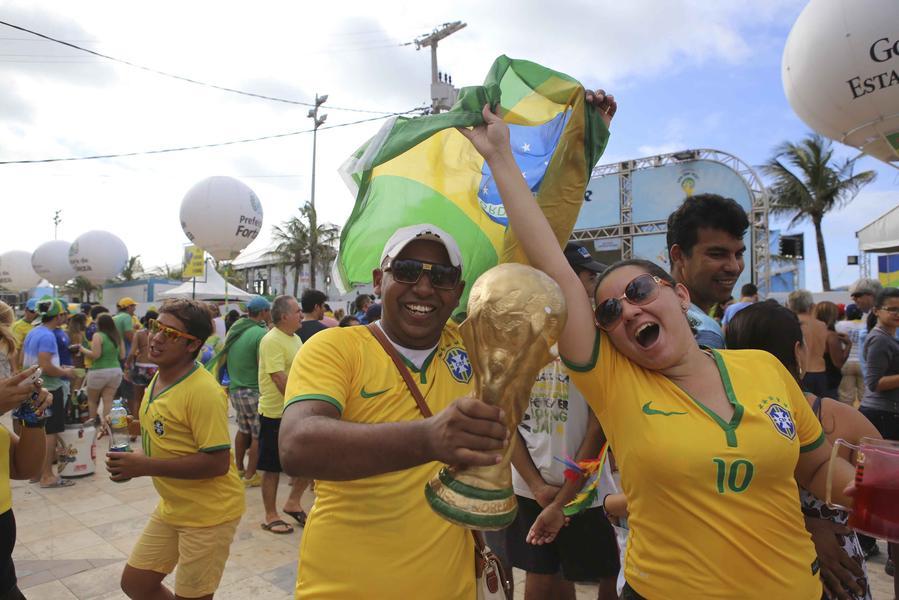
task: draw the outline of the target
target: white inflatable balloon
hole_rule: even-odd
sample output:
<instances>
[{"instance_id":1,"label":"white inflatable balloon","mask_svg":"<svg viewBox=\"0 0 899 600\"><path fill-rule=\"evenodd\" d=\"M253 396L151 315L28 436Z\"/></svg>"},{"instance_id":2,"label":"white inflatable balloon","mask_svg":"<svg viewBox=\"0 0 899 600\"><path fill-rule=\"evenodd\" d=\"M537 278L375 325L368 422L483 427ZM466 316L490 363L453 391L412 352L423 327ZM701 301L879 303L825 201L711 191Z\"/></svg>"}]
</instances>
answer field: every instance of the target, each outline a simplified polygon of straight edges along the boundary
<instances>
[{"instance_id":1,"label":"white inflatable balloon","mask_svg":"<svg viewBox=\"0 0 899 600\"><path fill-rule=\"evenodd\" d=\"M31 256L31 265L37 274L54 285L61 286L77 275L70 263L68 255L71 243L63 240L51 240L40 245Z\"/></svg>"},{"instance_id":2,"label":"white inflatable balloon","mask_svg":"<svg viewBox=\"0 0 899 600\"><path fill-rule=\"evenodd\" d=\"M33 269L31 263L31 253L25 251L13 250L0 255L0 287L16 293L30 289L38 285L41 278Z\"/></svg>"},{"instance_id":3,"label":"white inflatable balloon","mask_svg":"<svg viewBox=\"0 0 899 600\"><path fill-rule=\"evenodd\" d=\"M256 238L262 226L263 212L261 204L255 193L242 182L230 177L215 176L200 181L189 190L183 199L180 211L180 217L182 228L190 241L219 260L232 260Z\"/></svg>"},{"instance_id":4,"label":"white inflatable balloon","mask_svg":"<svg viewBox=\"0 0 899 600\"><path fill-rule=\"evenodd\" d=\"M782 79L788 101L798 116L814 130L830 138L858 148L865 153L884 161L899 162L899 26L899 3L895 0L811 0L799 16L787 40L782 61Z\"/></svg>"},{"instance_id":5,"label":"white inflatable balloon","mask_svg":"<svg viewBox=\"0 0 899 600\"><path fill-rule=\"evenodd\" d=\"M112 233L99 230L93 230L80 235L71 245L68 254L69 263L79 276L83 277L93 284L98 285L118 275L126 265L128 258L128 251L123 241Z\"/></svg>"}]
</instances>

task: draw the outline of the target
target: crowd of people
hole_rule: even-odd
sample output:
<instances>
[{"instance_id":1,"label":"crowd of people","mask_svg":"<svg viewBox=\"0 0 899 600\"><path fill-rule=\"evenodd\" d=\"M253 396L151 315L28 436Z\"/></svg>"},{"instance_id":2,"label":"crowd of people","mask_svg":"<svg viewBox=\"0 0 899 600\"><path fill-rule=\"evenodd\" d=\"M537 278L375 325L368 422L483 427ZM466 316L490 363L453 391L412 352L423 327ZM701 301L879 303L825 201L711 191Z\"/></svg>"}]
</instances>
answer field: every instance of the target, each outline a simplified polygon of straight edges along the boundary
<instances>
[{"instance_id":1,"label":"crowd of people","mask_svg":"<svg viewBox=\"0 0 899 600\"><path fill-rule=\"evenodd\" d=\"M172 598L162 580L175 569L174 594L180 598L211 598L219 585L249 489L259 487L265 512L260 528L276 536L303 528L295 595L304 598L476 598L479 584L475 558L481 538L437 515L426 503L423 489L442 465L489 466L513 443L513 489L519 508L512 525L485 537L504 565L526 571L524 598L574 599L576 582L597 583L599 599L682 598L871 598L865 559L877 551L876 541L847 528L849 512L826 504L853 505L855 469L849 451L830 452L836 440L899 439L899 291L866 278L853 283L849 306L817 301L807 290L793 291L784 305L761 296L751 282L732 295L743 274L747 214L734 200L709 193L688 198L668 217L667 241L670 270L641 258L601 265L582 244L559 245L510 152L508 126L485 106L484 125L462 131L489 165L513 229L531 264L556 280L569 313L554 359L536 376L521 423L509 423L503 409L479 401L464 341L453 316L463 295L463 250L439 224L423 223L397 229L386 243L373 276L375 298L360 294L348 315L332 312L320 290L248 301L244 315L191 299L168 300L138 321L133 299L119 299L114 315L103 306L86 306L74 317L58 298L29 300L17 322L11 308L0 303L0 413L29 402L52 410L38 425L20 420L15 433L0 429L0 512L0 597L19 598L11 555L16 538L9 478L30 478L44 489L74 484L52 472L56 439L84 387L87 420L103 427L114 397L127 400L142 451L106 453L106 467L114 482L151 476L160 500L122 571L121 588L131 599ZM596 498L574 516L564 511L585 480L565 470L562 459L594 459L606 443L611 448ZM587 99L609 125L617 107L613 97L598 91ZM314 485L315 502L308 515L300 505L301 496ZM290 492L279 507L278 486L282 473L290 479ZM238 425L233 441L229 433L229 404ZM890 542L889 573L898 546Z\"/></svg>"}]
</instances>

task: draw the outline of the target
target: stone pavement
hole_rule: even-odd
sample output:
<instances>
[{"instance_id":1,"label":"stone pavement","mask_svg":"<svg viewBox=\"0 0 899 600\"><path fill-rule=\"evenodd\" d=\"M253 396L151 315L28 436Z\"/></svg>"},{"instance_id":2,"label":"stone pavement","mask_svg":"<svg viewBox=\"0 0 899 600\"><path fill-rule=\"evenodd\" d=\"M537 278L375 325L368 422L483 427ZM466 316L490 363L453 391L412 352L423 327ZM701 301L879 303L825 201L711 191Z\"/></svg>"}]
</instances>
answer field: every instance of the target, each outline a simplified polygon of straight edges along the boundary
<instances>
[{"instance_id":1,"label":"stone pavement","mask_svg":"<svg viewBox=\"0 0 899 600\"><path fill-rule=\"evenodd\" d=\"M29 600L55 600L126 599L119 587L119 580L125 561L158 499L149 477L122 483L111 482L106 475L103 462L106 441L98 442L98 470L96 474L75 479L76 485L68 488L44 489L24 481L13 481L13 506L18 528L14 558L21 588ZM297 527L291 535L275 535L260 529L263 512L260 488L247 489L247 510L238 528L222 581L215 598L221 600L286 600L292 598L301 530ZM869 563L875 600L888 600L892 597L892 579L884 574L885 551ZM579 585L577 597L582 600L596 597L596 586ZM515 569L516 598L524 598L524 573ZM287 497L286 478L282 478L278 502ZM308 491L303 500L303 508L309 509L314 497ZM8 416L0 421L9 427Z\"/></svg>"}]
</instances>

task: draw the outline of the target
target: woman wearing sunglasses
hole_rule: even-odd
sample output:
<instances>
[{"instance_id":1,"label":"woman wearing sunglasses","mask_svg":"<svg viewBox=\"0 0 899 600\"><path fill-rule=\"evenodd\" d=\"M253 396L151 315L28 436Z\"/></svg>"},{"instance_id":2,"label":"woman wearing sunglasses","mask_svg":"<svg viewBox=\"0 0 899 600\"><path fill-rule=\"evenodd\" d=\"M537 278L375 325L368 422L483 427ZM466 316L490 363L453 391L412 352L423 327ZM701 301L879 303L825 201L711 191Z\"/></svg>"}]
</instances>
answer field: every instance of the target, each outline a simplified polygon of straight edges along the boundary
<instances>
[{"instance_id":1,"label":"woman wearing sunglasses","mask_svg":"<svg viewBox=\"0 0 899 600\"><path fill-rule=\"evenodd\" d=\"M483 126L461 131L484 157L497 184L513 231L532 264L554 278L565 294L569 316L558 347L574 381L598 417L615 453L628 503L630 534L623 598L763 598L820 599L821 587L814 548L804 528L796 482L823 498L830 450L820 425L793 378L770 354L756 351L731 352L702 349L695 342L685 314L690 305L689 292L655 264L637 259L614 264L600 277L594 294L595 312L516 165L509 146L508 127L485 106ZM559 500L544 509L527 538L537 545L552 540L564 522ZM836 473L838 501L847 500L841 491L854 475L850 464L841 462ZM607 126L616 108L613 97L596 92Z\"/></svg>"}]
</instances>

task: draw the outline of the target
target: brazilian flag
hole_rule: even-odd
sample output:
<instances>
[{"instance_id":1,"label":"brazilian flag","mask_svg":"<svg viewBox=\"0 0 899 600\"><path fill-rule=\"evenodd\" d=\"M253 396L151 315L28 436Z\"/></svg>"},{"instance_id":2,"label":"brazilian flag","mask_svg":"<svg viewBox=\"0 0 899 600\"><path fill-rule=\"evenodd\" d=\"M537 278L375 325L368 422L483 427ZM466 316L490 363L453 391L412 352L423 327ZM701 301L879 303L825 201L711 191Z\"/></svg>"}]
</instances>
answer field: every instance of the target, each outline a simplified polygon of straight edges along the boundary
<instances>
[{"instance_id":1,"label":"brazilian flag","mask_svg":"<svg viewBox=\"0 0 899 600\"><path fill-rule=\"evenodd\" d=\"M527 262L508 228L508 220L490 170L471 143L455 129L483 123L481 109L488 102L509 125L513 155L537 202L549 220L561 247L571 235L591 172L606 146L609 134L596 109L585 101L585 88L575 79L528 61L499 57L492 66L483 86L463 88L455 105L446 113L416 118L396 117L387 122L378 133L351 156L340 171L356 197L356 204L343 230L333 275L343 289L370 282L386 241L398 228L419 223L432 223L453 235L463 254L464 277L468 290L480 274L501 262ZM467 302L467 290L458 309L464 312Z\"/></svg>"}]
</instances>

